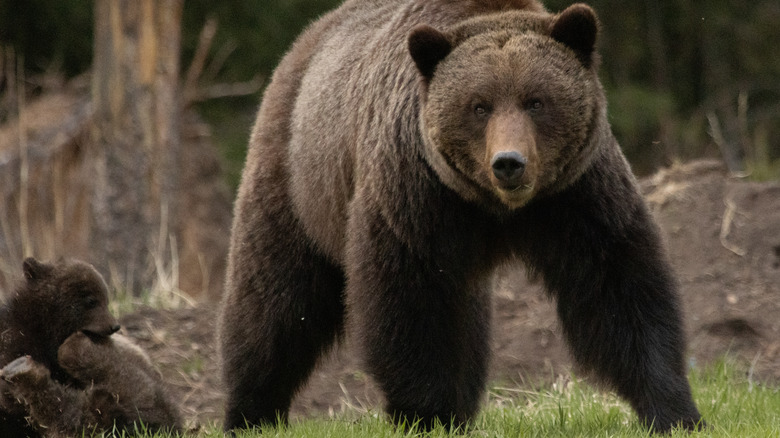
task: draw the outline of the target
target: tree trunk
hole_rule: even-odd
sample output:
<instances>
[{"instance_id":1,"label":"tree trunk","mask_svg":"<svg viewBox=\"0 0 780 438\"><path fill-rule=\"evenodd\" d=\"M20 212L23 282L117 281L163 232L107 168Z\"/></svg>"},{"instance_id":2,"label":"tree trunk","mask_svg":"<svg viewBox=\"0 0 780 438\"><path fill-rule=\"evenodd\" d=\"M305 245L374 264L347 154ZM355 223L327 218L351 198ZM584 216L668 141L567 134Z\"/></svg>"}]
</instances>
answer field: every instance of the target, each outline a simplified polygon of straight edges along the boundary
<instances>
[{"instance_id":1,"label":"tree trunk","mask_svg":"<svg viewBox=\"0 0 780 438\"><path fill-rule=\"evenodd\" d=\"M169 238L169 226L176 216L174 206L176 185L180 106L178 98L180 27L183 0L95 0L95 46L92 89L94 110L95 195L93 204L94 232L91 247L100 269L115 287L123 288L136 294L151 287L160 261L167 258L165 249Z\"/></svg>"}]
</instances>

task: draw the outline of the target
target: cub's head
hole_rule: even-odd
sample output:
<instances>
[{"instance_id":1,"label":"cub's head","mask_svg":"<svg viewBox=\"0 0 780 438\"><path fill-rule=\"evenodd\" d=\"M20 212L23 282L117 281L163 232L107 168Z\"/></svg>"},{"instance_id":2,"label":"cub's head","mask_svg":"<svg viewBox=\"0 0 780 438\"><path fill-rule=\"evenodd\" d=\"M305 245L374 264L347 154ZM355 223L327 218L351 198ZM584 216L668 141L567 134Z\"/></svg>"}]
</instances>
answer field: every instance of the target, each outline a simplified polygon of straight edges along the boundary
<instances>
[{"instance_id":1,"label":"cub's head","mask_svg":"<svg viewBox=\"0 0 780 438\"><path fill-rule=\"evenodd\" d=\"M106 284L101 275L89 264L79 261L60 262L56 264L42 263L33 258L28 258L23 261L24 285L16 297L20 313L24 312L31 317L41 317L41 324L48 324L47 331L55 337L57 344L62 343L71 333L84 332L93 336L108 336L120 329L117 320L111 314L108 308L108 292Z\"/></svg>"},{"instance_id":2,"label":"cub's head","mask_svg":"<svg viewBox=\"0 0 780 438\"><path fill-rule=\"evenodd\" d=\"M93 382L97 383L105 381L113 376L118 377L129 373L122 373L122 369L133 368L137 370L149 370L150 373L154 372L155 368L146 352L129 338L118 333L108 337L92 336L79 331L68 337L59 347L57 354L57 360L60 365L70 375L83 383Z\"/></svg>"},{"instance_id":3,"label":"cub's head","mask_svg":"<svg viewBox=\"0 0 780 438\"><path fill-rule=\"evenodd\" d=\"M556 15L523 11L512 11L475 18L443 32L423 24L413 29L408 38L409 51L420 75L421 127L428 160L444 183L466 199L506 210L520 208L537 196L561 190L581 175L588 167L602 131L599 121L604 119L605 102L596 71L598 62L595 47L598 30L598 21L592 9L585 4L576 4Z\"/></svg>"}]
</instances>

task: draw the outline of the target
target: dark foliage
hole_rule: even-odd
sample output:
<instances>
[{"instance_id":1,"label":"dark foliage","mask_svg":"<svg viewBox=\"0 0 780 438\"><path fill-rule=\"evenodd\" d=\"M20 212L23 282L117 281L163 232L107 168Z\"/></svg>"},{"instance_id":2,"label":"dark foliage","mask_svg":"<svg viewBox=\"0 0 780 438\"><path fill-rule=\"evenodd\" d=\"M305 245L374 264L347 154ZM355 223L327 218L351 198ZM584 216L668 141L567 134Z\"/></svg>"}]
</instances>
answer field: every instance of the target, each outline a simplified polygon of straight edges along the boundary
<instances>
[{"instance_id":1,"label":"dark foliage","mask_svg":"<svg viewBox=\"0 0 780 438\"><path fill-rule=\"evenodd\" d=\"M601 70L610 101L610 120L623 148L637 172L646 173L675 159L721 154L710 134L711 126L708 116L717 118L725 143L748 163L770 165L780 160L780 148L774 147L780 139L780 87L775 79L780 76L780 57L775 56L773 42L780 40L780 4L774 0L759 0L755 2L665 0L658 2L646 0L628 7L616 0L590 0L589 4L598 12L602 26L599 48L603 60ZM214 52L231 43L235 50L217 76L221 80L246 80L258 73L269 75L296 35L312 20L338 4L340 0L283 0L214 2L187 0L184 7L182 45L182 65L187 66L195 50L200 30L207 17L216 17L220 25L214 43ZM11 46L24 55L28 75L56 68L71 77L89 68L92 56L92 2L85 0L63 1L49 0L0 2L0 46ZM254 113L257 98L230 101L207 111L216 114L211 121L236 120L235 111ZM232 155L243 155L236 136L245 141L249 122L231 124L241 133L216 131L217 138L234 143ZM574 2L570 0L549 0L544 3L550 11L559 11ZM743 108L737 103L741 95L744 103ZM0 75L0 92L4 86Z\"/></svg>"}]
</instances>

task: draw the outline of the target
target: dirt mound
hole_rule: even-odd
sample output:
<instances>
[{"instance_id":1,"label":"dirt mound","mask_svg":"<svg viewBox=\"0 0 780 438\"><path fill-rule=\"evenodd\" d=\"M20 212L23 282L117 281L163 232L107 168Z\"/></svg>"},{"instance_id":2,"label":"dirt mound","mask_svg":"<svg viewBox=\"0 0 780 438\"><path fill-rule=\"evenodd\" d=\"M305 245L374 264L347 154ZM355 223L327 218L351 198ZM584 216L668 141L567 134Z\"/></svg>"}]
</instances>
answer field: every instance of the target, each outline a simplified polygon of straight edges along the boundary
<instances>
[{"instance_id":1,"label":"dirt mound","mask_svg":"<svg viewBox=\"0 0 780 438\"><path fill-rule=\"evenodd\" d=\"M780 379L780 204L780 183L754 183L731 179L718 163L701 161L665 170L642 182L642 189L662 229L681 284L689 343L689 358L692 366L706 365L728 352L750 365L756 377L768 379ZM220 418L222 396L219 390L217 354L214 341L216 308L211 304L196 308L162 311L146 309L122 318L126 333L138 340L160 366L166 378L183 402L187 416L201 423ZM494 354L491 371L493 381L508 383L550 378L571 368L556 321L553 307L538 284L529 284L523 273L506 273L496 277L494 337ZM374 407L382 400L367 376L360 371L359 363L348 342L318 368L307 386L294 402L293 415L320 415L338 412L351 407Z\"/></svg>"},{"instance_id":2,"label":"dirt mound","mask_svg":"<svg viewBox=\"0 0 780 438\"><path fill-rule=\"evenodd\" d=\"M689 337L689 351L692 362L706 363L728 351L749 363L758 375L776 379L780 378L780 259L780 183L758 183L729 179L719 164L711 162L698 162L683 167L662 171L644 182L643 189L666 237L673 262L679 275Z\"/></svg>"}]
</instances>

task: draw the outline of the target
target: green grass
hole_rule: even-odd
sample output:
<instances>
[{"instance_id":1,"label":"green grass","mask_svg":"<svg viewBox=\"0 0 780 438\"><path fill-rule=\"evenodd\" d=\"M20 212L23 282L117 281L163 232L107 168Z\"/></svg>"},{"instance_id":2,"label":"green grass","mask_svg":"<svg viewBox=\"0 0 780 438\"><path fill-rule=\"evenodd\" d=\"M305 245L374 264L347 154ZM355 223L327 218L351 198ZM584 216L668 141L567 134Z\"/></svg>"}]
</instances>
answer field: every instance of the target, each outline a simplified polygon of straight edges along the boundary
<instances>
[{"instance_id":1,"label":"green grass","mask_svg":"<svg viewBox=\"0 0 780 438\"><path fill-rule=\"evenodd\" d=\"M311 419L293 420L289 426L252 431L237 433L236 438L277 437L344 437L445 437L449 436L488 437L645 437L651 436L627 405L610 394L596 391L586 383L575 379L561 379L539 390L495 388L490 392L489 400L469 431L459 434L450 434L440 427L430 432L404 431L391 425L380 412L348 413L332 419ZM693 371L690 377L696 401L709 426L705 431L692 433L674 430L670 437L780 437L780 388L776 385L767 385L754 381L730 362L722 361L702 371ZM203 437L224 437L217 425L204 428L192 436Z\"/></svg>"}]
</instances>

